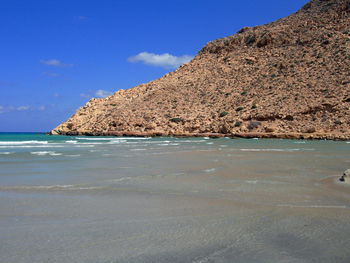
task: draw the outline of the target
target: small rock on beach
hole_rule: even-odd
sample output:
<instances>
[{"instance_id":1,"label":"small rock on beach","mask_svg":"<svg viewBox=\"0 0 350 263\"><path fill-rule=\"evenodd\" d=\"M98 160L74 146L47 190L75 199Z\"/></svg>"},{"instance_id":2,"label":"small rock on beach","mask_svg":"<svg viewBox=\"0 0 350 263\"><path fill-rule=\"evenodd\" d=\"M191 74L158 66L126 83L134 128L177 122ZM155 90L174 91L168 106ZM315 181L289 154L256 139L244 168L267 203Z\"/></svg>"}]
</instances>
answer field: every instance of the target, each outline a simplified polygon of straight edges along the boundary
<instances>
[{"instance_id":1,"label":"small rock on beach","mask_svg":"<svg viewBox=\"0 0 350 263\"><path fill-rule=\"evenodd\" d=\"M348 170L345 170L343 174L339 180L342 181L340 182L350 183L350 169L346 169Z\"/></svg>"}]
</instances>

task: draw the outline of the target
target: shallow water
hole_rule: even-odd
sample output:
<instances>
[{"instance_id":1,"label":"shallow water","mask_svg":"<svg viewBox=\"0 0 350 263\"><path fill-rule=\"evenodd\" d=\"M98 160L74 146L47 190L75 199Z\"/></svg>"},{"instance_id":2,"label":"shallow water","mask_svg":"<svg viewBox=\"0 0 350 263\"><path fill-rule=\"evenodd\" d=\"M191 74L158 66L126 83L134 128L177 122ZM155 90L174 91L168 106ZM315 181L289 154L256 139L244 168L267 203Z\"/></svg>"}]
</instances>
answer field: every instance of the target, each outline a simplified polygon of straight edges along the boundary
<instances>
[{"instance_id":1,"label":"shallow water","mask_svg":"<svg viewBox=\"0 0 350 263\"><path fill-rule=\"evenodd\" d=\"M0 262L192 262L350 262L350 188L336 181L345 169L350 168L350 144L346 142L278 140L245 140L194 138L153 138L73 137L26 134L0 134Z\"/></svg>"}]
</instances>

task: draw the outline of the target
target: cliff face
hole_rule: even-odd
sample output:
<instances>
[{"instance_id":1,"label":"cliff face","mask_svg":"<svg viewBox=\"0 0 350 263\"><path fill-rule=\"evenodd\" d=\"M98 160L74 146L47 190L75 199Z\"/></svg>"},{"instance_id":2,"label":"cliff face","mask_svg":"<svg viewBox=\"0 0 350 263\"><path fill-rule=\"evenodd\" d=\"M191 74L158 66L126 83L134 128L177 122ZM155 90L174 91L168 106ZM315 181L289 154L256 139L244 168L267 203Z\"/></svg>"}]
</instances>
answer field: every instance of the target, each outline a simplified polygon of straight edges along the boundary
<instances>
[{"instance_id":1,"label":"cliff face","mask_svg":"<svg viewBox=\"0 0 350 263\"><path fill-rule=\"evenodd\" d=\"M243 28L233 35L207 43L198 53L193 60L161 78L127 90L121 90L104 99L92 99L68 120L53 130L51 134L124 135L197 135L211 133L242 136L289 137L298 137L333 138L350 138L350 0L312 0L296 13L272 23L251 28Z\"/></svg>"}]
</instances>

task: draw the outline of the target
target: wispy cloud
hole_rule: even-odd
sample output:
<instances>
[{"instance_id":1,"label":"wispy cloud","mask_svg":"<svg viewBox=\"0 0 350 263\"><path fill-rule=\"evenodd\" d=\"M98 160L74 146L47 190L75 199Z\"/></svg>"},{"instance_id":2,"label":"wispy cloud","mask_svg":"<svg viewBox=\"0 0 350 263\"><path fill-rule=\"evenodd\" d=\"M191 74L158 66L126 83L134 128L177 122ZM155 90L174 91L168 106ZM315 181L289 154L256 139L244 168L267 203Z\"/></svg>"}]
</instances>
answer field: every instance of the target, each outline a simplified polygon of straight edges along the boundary
<instances>
[{"instance_id":1,"label":"wispy cloud","mask_svg":"<svg viewBox=\"0 0 350 263\"><path fill-rule=\"evenodd\" d=\"M114 93L109 91L103 90L99 90L94 94L99 98L104 98L113 94Z\"/></svg>"},{"instance_id":2,"label":"wispy cloud","mask_svg":"<svg viewBox=\"0 0 350 263\"><path fill-rule=\"evenodd\" d=\"M40 63L50 66L61 67L71 67L74 65L72 64L65 64L60 61L61 60L54 59L51 59L47 60L40 60Z\"/></svg>"},{"instance_id":3,"label":"wispy cloud","mask_svg":"<svg viewBox=\"0 0 350 263\"><path fill-rule=\"evenodd\" d=\"M142 52L138 54L139 55L129 57L128 60L129 62L134 63L141 62L147 65L166 68L167 69L176 68L183 64L184 63L189 62L192 58L193 60L193 56L186 55L180 56L174 56L168 53L161 54L157 54L146 52Z\"/></svg>"},{"instance_id":4,"label":"wispy cloud","mask_svg":"<svg viewBox=\"0 0 350 263\"><path fill-rule=\"evenodd\" d=\"M53 77L59 77L60 75L58 73L46 72L41 73L46 76Z\"/></svg>"},{"instance_id":5,"label":"wispy cloud","mask_svg":"<svg viewBox=\"0 0 350 263\"><path fill-rule=\"evenodd\" d=\"M39 111L43 111L47 108L44 106L39 106L38 109Z\"/></svg>"},{"instance_id":6,"label":"wispy cloud","mask_svg":"<svg viewBox=\"0 0 350 263\"><path fill-rule=\"evenodd\" d=\"M80 93L80 97L87 99L90 99L94 97L97 98L104 98L113 94L114 93L110 91L102 90L101 89L96 91L92 91L90 90L89 92L85 93Z\"/></svg>"},{"instance_id":7,"label":"wispy cloud","mask_svg":"<svg viewBox=\"0 0 350 263\"><path fill-rule=\"evenodd\" d=\"M10 112L14 112L16 111L21 112L25 111L30 110L30 107L28 106L23 105L21 106L16 106L16 107L12 105L8 105L10 106L0 106L0 114Z\"/></svg>"},{"instance_id":8,"label":"wispy cloud","mask_svg":"<svg viewBox=\"0 0 350 263\"><path fill-rule=\"evenodd\" d=\"M58 93L56 93L52 96L55 98L60 98L62 96Z\"/></svg>"},{"instance_id":9,"label":"wispy cloud","mask_svg":"<svg viewBox=\"0 0 350 263\"><path fill-rule=\"evenodd\" d=\"M28 106L20 106L15 109L18 111L26 111L30 109L30 107Z\"/></svg>"}]
</instances>

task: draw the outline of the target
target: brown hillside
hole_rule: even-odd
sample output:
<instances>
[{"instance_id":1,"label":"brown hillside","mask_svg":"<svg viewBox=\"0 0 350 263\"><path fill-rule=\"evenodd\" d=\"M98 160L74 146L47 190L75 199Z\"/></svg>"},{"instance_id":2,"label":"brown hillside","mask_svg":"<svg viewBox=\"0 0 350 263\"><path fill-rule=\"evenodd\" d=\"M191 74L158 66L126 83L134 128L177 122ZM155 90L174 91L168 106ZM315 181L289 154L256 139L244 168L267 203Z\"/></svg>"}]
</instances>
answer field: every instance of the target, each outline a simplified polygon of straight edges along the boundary
<instances>
[{"instance_id":1,"label":"brown hillside","mask_svg":"<svg viewBox=\"0 0 350 263\"><path fill-rule=\"evenodd\" d=\"M350 0L312 0L296 13L272 23L251 28L243 28L234 35L210 42L200 50L193 60L161 78L127 90L121 90L104 99L92 99L68 120L53 130L51 134L122 135L205 135L209 133L250 137L254 136L268 137L350 139L350 4Z\"/></svg>"}]
</instances>

